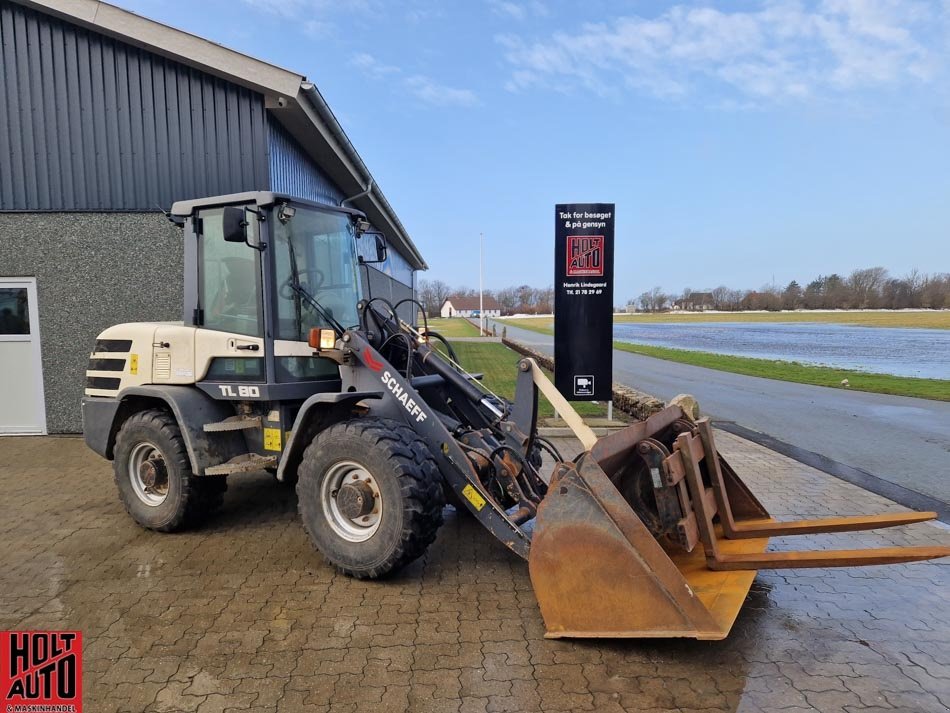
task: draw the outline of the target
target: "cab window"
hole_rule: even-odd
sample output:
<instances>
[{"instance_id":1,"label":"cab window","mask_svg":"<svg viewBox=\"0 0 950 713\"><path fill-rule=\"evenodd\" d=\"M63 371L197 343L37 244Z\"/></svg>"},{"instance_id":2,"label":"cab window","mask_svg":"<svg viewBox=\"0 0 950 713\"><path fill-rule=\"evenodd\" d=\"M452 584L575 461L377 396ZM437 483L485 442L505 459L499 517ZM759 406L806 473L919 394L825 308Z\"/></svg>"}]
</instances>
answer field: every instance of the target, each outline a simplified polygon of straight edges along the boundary
<instances>
[{"instance_id":1,"label":"cab window","mask_svg":"<svg viewBox=\"0 0 950 713\"><path fill-rule=\"evenodd\" d=\"M201 237L199 245L199 296L204 314L203 326L207 329L218 330L252 336L263 336L263 319L260 256L256 250L243 243L226 242L223 237L222 208L200 211L199 216L202 222ZM256 230L258 220L248 220L250 230Z\"/></svg>"}]
</instances>

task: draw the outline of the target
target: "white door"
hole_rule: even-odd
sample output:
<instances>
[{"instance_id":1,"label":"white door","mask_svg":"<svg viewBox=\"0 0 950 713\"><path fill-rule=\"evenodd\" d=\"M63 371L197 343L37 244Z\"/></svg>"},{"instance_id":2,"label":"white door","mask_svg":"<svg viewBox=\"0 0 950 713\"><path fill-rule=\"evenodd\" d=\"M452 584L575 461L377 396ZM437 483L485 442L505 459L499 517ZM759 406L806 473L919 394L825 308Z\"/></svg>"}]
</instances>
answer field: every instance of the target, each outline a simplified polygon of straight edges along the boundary
<instances>
[{"instance_id":1,"label":"white door","mask_svg":"<svg viewBox=\"0 0 950 713\"><path fill-rule=\"evenodd\" d=\"M46 430L36 286L35 278L0 278L0 435L25 434L44 434Z\"/></svg>"}]
</instances>

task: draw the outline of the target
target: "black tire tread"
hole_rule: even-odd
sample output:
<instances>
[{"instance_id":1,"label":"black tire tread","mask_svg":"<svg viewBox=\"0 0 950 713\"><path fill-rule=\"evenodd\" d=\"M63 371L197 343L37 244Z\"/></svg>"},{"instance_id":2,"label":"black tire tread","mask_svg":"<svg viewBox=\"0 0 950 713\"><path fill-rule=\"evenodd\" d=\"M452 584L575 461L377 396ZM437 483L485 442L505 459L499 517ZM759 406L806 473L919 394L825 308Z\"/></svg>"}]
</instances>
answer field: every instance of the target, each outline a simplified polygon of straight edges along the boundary
<instances>
[{"instance_id":1,"label":"black tire tread","mask_svg":"<svg viewBox=\"0 0 950 713\"><path fill-rule=\"evenodd\" d=\"M173 468L181 474L180 483L181 492L179 506L170 520L157 526L144 524L135 517L132 498L136 498L119 481L128 478L126 464L117 458L113 464L114 478L124 509L142 526L161 532L175 532L197 524L223 503L224 493L227 489L226 476L199 477L194 475L184 441L175 418L167 411L160 409L148 409L133 414L122 425L116 437L116 453L124 451L124 442L129 436L129 432L139 427L161 434L172 444L171 452L163 452L167 467Z\"/></svg>"},{"instance_id":2,"label":"black tire tread","mask_svg":"<svg viewBox=\"0 0 950 713\"><path fill-rule=\"evenodd\" d=\"M320 433L306 449L303 455L301 466L316 458L325 441L341 435L367 440L384 454L387 460L395 461L394 467L399 479L404 511L403 526L396 546L386 561L371 569L359 569L331 560L324 555L327 562L343 574L359 579L376 579L399 569L420 557L434 540L443 521L444 496L442 489L442 478L437 465L426 444L411 428L395 421L373 418L360 418L332 425ZM315 542L302 508L305 498L319 498L319 483L308 477L298 479L298 507L309 538Z\"/></svg>"}]
</instances>

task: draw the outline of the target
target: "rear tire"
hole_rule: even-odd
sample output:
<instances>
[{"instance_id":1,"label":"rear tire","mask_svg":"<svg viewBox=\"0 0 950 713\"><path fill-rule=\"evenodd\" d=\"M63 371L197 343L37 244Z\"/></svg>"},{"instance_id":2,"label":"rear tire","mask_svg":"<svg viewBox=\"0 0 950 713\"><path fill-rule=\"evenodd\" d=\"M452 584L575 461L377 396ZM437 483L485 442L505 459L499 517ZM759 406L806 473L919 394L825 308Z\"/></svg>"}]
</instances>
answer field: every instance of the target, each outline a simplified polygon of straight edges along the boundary
<instances>
[{"instance_id":1,"label":"rear tire","mask_svg":"<svg viewBox=\"0 0 950 713\"><path fill-rule=\"evenodd\" d=\"M175 419L165 411L153 409L134 414L124 422L116 437L113 466L115 482L124 507L135 522L145 528L165 532L172 532L194 524L222 504L226 487L226 476L197 477L193 474L182 435Z\"/></svg>"},{"instance_id":2,"label":"rear tire","mask_svg":"<svg viewBox=\"0 0 950 713\"><path fill-rule=\"evenodd\" d=\"M421 556L434 539L441 524L444 501L439 470L425 443L409 428L394 421L362 418L334 425L321 432L306 449L299 467L297 489L300 514L306 531L313 544L333 566L343 573L358 578L379 578L404 566Z\"/></svg>"}]
</instances>

